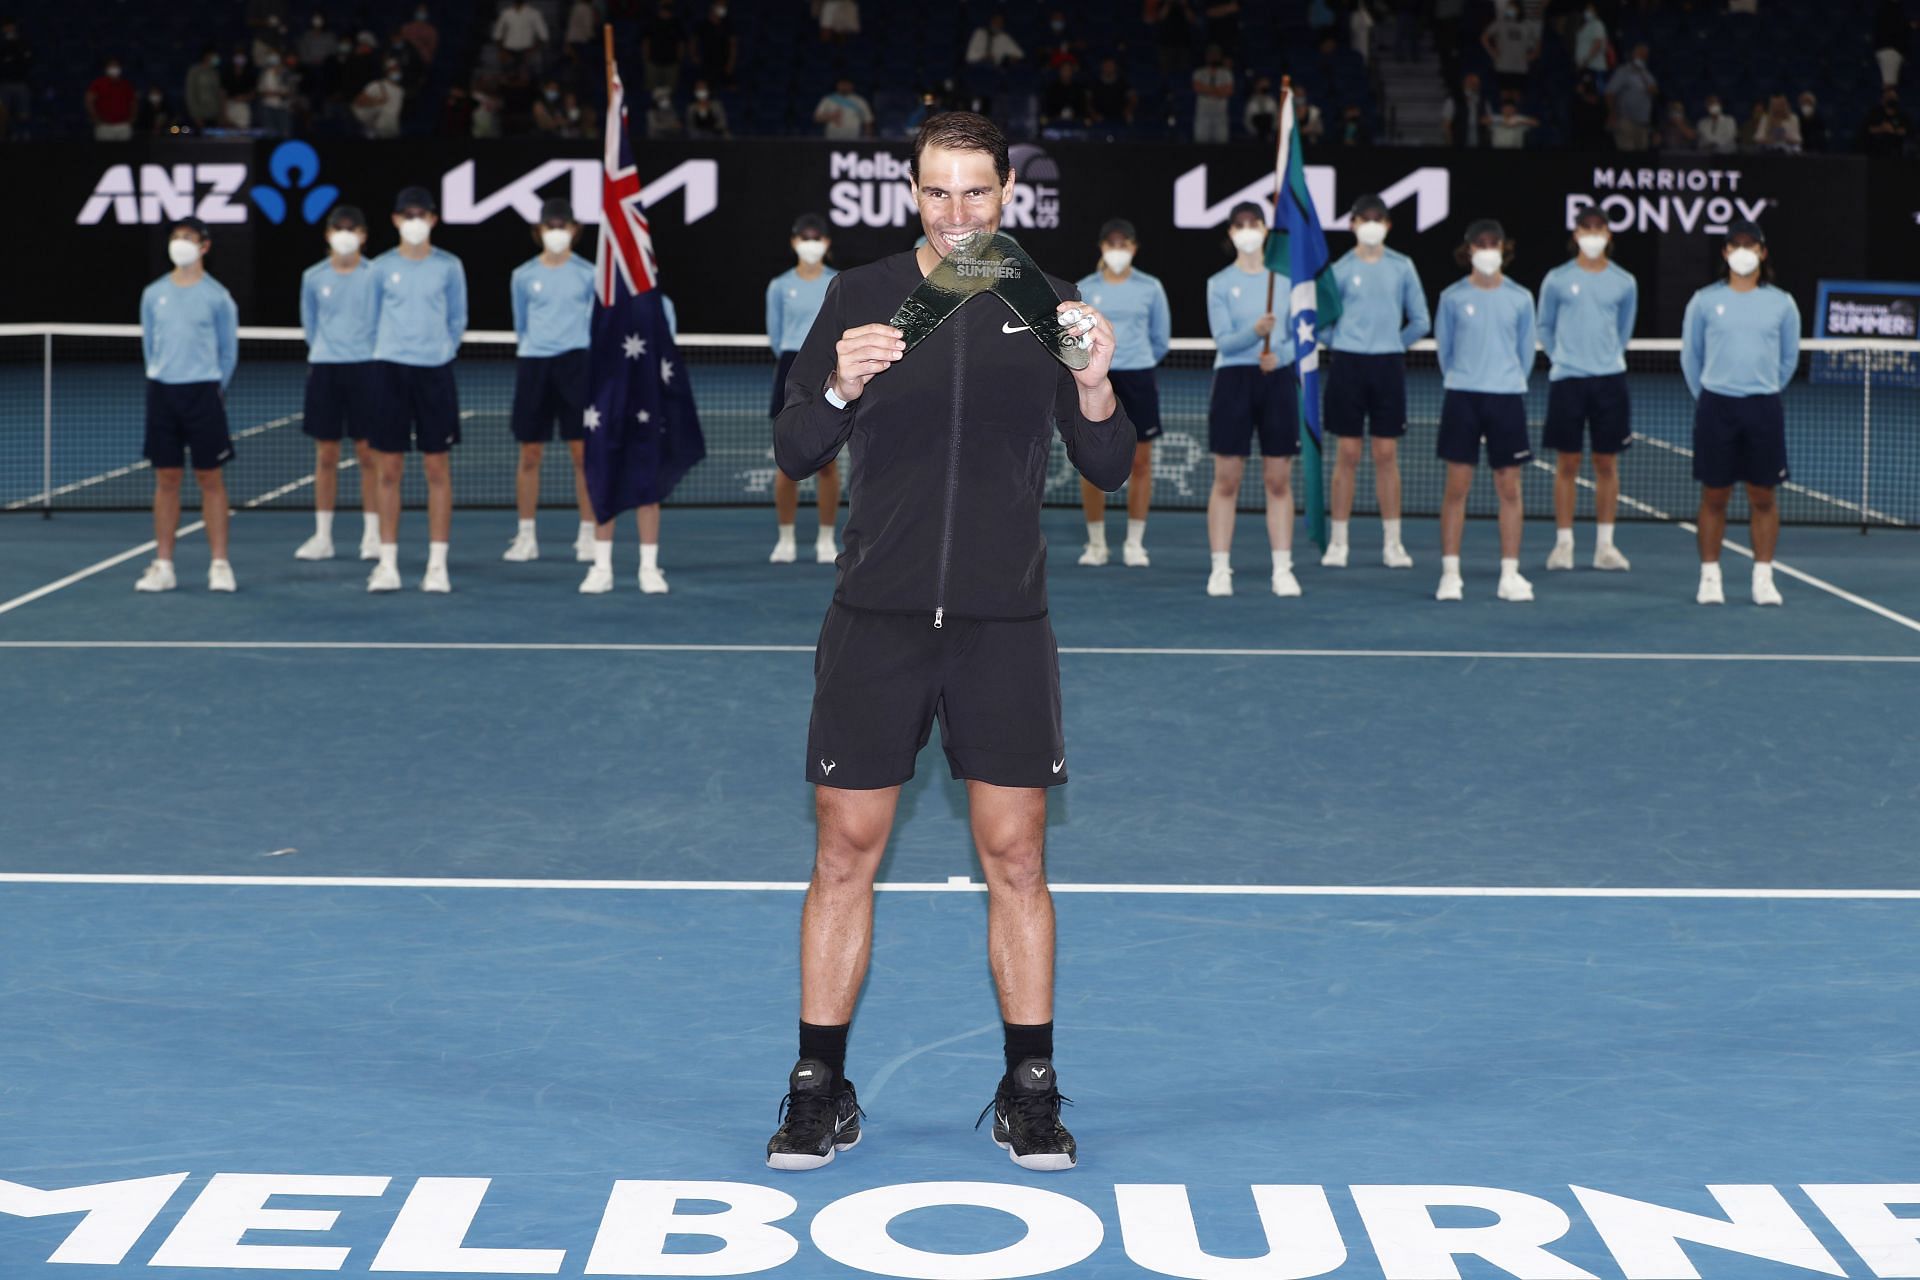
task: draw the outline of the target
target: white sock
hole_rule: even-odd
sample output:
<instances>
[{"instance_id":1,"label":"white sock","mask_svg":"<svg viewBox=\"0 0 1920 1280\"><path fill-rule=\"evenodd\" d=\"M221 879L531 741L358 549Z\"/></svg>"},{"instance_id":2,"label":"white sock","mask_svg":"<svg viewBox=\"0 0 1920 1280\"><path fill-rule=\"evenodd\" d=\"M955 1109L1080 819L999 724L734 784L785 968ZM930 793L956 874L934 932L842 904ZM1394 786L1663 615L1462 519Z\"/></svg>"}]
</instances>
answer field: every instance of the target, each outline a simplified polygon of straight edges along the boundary
<instances>
[{"instance_id":1,"label":"white sock","mask_svg":"<svg viewBox=\"0 0 1920 1280\"><path fill-rule=\"evenodd\" d=\"M653 544L642 543L640 548L641 552L641 570L657 570L657 562L659 547L657 543Z\"/></svg>"},{"instance_id":2,"label":"white sock","mask_svg":"<svg viewBox=\"0 0 1920 1280\"><path fill-rule=\"evenodd\" d=\"M1401 520L1397 518L1383 518L1382 521L1384 541L1390 545L1398 545L1401 541ZM1338 536L1344 541L1344 533Z\"/></svg>"},{"instance_id":3,"label":"white sock","mask_svg":"<svg viewBox=\"0 0 1920 1280\"><path fill-rule=\"evenodd\" d=\"M216 559L211 562L211 567L217 568L224 567L230 568L229 562L225 559ZM1758 567L1756 565L1756 573Z\"/></svg>"},{"instance_id":4,"label":"white sock","mask_svg":"<svg viewBox=\"0 0 1920 1280\"><path fill-rule=\"evenodd\" d=\"M1771 562L1756 561L1753 565L1752 575L1755 582L1771 582L1774 567Z\"/></svg>"},{"instance_id":5,"label":"white sock","mask_svg":"<svg viewBox=\"0 0 1920 1280\"><path fill-rule=\"evenodd\" d=\"M595 568L600 569L611 570L611 566L613 545L611 540L601 541L596 539L593 544L593 561Z\"/></svg>"},{"instance_id":6,"label":"white sock","mask_svg":"<svg viewBox=\"0 0 1920 1280\"><path fill-rule=\"evenodd\" d=\"M430 541L429 548L429 568L445 569L447 565L449 543L444 541Z\"/></svg>"},{"instance_id":7,"label":"white sock","mask_svg":"<svg viewBox=\"0 0 1920 1280\"><path fill-rule=\"evenodd\" d=\"M320 510L315 510L316 531L317 535L324 539L331 540L332 528L335 513L331 510Z\"/></svg>"},{"instance_id":8,"label":"white sock","mask_svg":"<svg viewBox=\"0 0 1920 1280\"><path fill-rule=\"evenodd\" d=\"M1701 566L1701 577L1703 583L1708 582L1717 583L1721 581L1721 565L1717 562L1703 562Z\"/></svg>"},{"instance_id":9,"label":"white sock","mask_svg":"<svg viewBox=\"0 0 1920 1280\"><path fill-rule=\"evenodd\" d=\"M1129 518L1127 522L1127 529L1126 540L1127 544L1137 547L1143 546L1144 540L1144 533L1147 522L1144 518L1140 519Z\"/></svg>"},{"instance_id":10,"label":"white sock","mask_svg":"<svg viewBox=\"0 0 1920 1280\"><path fill-rule=\"evenodd\" d=\"M779 545L788 546L795 544L795 525L791 523L783 523L778 525L777 541Z\"/></svg>"},{"instance_id":11,"label":"white sock","mask_svg":"<svg viewBox=\"0 0 1920 1280\"><path fill-rule=\"evenodd\" d=\"M816 537L817 545L824 545L828 546L835 545L835 526L830 524L824 524L819 527Z\"/></svg>"},{"instance_id":12,"label":"white sock","mask_svg":"<svg viewBox=\"0 0 1920 1280\"><path fill-rule=\"evenodd\" d=\"M1086 524L1088 545L1097 549L1105 549L1107 545L1106 530L1104 521L1100 522L1090 522Z\"/></svg>"},{"instance_id":13,"label":"white sock","mask_svg":"<svg viewBox=\"0 0 1920 1280\"><path fill-rule=\"evenodd\" d=\"M1614 530L1615 526L1611 523L1596 523L1597 549L1612 548L1614 540Z\"/></svg>"},{"instance_id":14,"label":"white sock","mask_svg":"<svg viewBox=\"0 0 1920 1280\"><path fill-rule=\"evenodd\" d=\"M1460 576L1460 557L1456 555L1442 555L1443 576Z\"/></svg>"},{"instance_id":15,"label":"white sock","mask_svg":"<svg viewBox=\"0 0 1920 1280\"><path fill-rule=\"evenodd\" d=\"M388 542L380 544L379 555L379 565L385 569L397 571L397 543Z\"/></svg>"},{"instance_id":16,"label":"white sock","mask_svg":"<svg viewBox=\"0 0 1920 1280\"><path fill-rule=\"evenodd\" d=\"M1500 562L1501 568L1501 576L1504 578L1519 575L1519 558L1507 558L1503 557Z\"/></svg>"},{"instance_id":17,"label":"white sock","mask_svg":"<svg viewBox=\"0 0 1920 1280\"><path fill-rule=\"evenodd\" d=\"M1212 571L1226 570L1230 568L1230 552L1213 552L1210 556Z\"/></svg>"},{"instance_id":18,"label":"white sock","mask_svg":"<svg viewBox=\"0 0 1920 1280\"><path fill-rule=\"evenodd\" d=\"M536 535L536 520L530 519L520 519L517 524L520 537L531 538Z\"/></svg>"},{"instance_id":19,"label":"white sock","mask_svg":"<svg viewBox=\"0 0 1920 1280\"><path fill-rule=\"evenodd\" d=\"M155 565L164 567L167 571L172 571L174 566L173 561L169 559L156 558L153 562Z\"/></svg>"},{"instance_id":20,"label":"white sock","mask_svg":"<svg viewBox=\"0 0 1920 1280\"><path fill-rule=\"evenodd\" d=\"M1344 520L1331 520L1330 525L1330 539L1329 546L1347 546L1349 539L1349 529L1350 521ZM1387 540L1391 542L1397 540L1390 535Z\"/></svg>"},{"instance_id":21,"label":"white sock","mask_svg":"<svg viewBox=\"0 0 1920 1280\"><path fill-rule=\"evenodd\" d=\"M363 512L363 537L371 537L377 540L380 533L380 522L378 514Z\"/></svg>"},{"instance_id":22,"label":"white sock","mask_svg":"<svg viewBox=\"0 0 1920 1280\"><path fill-rule=\"evenodd\" d=\"M1570 527L1558 527L1556 531L1556 547L1566 547L1571 548L1574 544L1574 530ZM1609 540L1602 536L1600 544L1604 545Z\"/></svg>"},{"instance_id":23,"label":"white sock","mask_svg":"<svg viewBox=\"0 0 1920 1280\"><path fill-rule=\"evenodd\" d=\"M1292 568L1292 555L1290 549L1276 549L1271 552L1274 573L1285 571L1290 572Z\"/></svg>"},{"instance_id":24,"label":"white sock","mask_svg":"<svg viewBox=\"0 0 1920 1280\"><path fill-rule=\"evenodd\" d=\"M594 522L584 520L579 522L577 541L591 541L595 536L596 526Z\"/></svg>"}]
</instances>

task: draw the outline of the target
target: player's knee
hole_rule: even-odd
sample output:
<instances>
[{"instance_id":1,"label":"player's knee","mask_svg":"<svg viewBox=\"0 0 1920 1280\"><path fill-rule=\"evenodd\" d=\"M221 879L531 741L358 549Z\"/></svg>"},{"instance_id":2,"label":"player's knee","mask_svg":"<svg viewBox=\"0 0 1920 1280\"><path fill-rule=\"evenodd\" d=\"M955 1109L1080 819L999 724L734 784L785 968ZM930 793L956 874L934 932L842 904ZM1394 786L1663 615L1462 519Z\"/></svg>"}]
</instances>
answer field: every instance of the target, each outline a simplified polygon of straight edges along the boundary
<instances>
[{"instance_id":1,"label":"player's knee","mask_svg":"<svg viewBox=\"0 0 1920 1280\"><path fill-rule=\"evenodd\" d=\"M341 452L339 442L335 441L324 441L317 444L317 460L321 466L328 467L337 465Z\"/></svg>"},{"instance_id":2,"label":"player's knee","mask_svg":"<svg viewBox=\"0 0 1920 1280\"><path fill-rule=\"evenodd\" d=\"M519 471L523 473L537 473L540 469L543 458L543 447L536 444L523 444L520 451L519 460Z\"/></svg>"},{"instance_id":3,"label":"player's knee","mask_svg":"<svg viewBox=\"0 0 1920 1280\"><path fill-rule=\"evenodd\" d=\"M1043 837L1022 831L979 840L979 849L983 870L989 884L1007 888L1017 893L1032 892L1044 888L1046 882Z\"/></svg>"},{"instance_id":4,"label":"player's knee","mask_svg":"<svg viewBox=\"0 0 1920 1280\"><path fill-rule=\"evenodd\" d=\"M1147 451L1136 452L1131 471L1131 479L1137 482L1150 478L1152 470L1151 455Z\"/></svg>"},{"instance_id":5,"label":"player's knee","mask_svg":"<svg viewBox=\"0 0 1920 1280\"><path fill-rule=\"evenodd\" d=\"M196 470L195 475L196 483L204 495L223 496L225 492L223 472L218 468L207 470Z\"/></svg>"},{"instance_id":6,"label":"player's knee","mask_svg":"<svg viewBox=\"0 0 1920 1280\"><path fill-rule=\"evenodd\" d=\"M1748 500L1751 510L1757 513L1771 513L1776 505L1776 495L1771 487L1750 487L1748 489Z\"/></svg>"},{"instance_id":7,"label":"player's knee","mask_svg":"<svg viewBox=\"0 0 1920 1280\"><path fill-rule=\"evenodd\" d=\"M1727 509L1731 494L1731 488L1704 488L1702 498L1702 504L1704 509L1723 515Z\"/></svg>"},{"instance_id":8,"label":"player's knee","mask_svg":"<svg viewBox=\"0 0 1920 1280\"><path fill-rule=\"evenodd\" d=\"M1392 438L1376 438L1371 441L1371 455L1376 468L1392 466L1397 463L1397 441ZM1356 456L1358 451L1356 446Z\"/></svg>"},{"instance_id":9,"label":"player's knee","mask_svg":"<svg viewBox=\"0 0 1920 1280\"><path fill-rule=\"evenodd\" d=\"M1342 436L1337 438L1336 459L1338 464L1349 466L1357 466L1362 452L1362 442L1358 437ZM1377 457L1379 441L1375 441L1375 452Z\"/></svg>"},{"instance_id":10,"label":"player's knee","mask_svg":"<svg viewBox=\"0 0 1920 1280\"><path fill-rule=\"evenodd\" d=\"M155 469L156 489L162 493L177 494L182 487L184 471L179 468Z\"/></svg>"},{"instance_id":11,"label":"player's knee","mask_svg":"<svg viewBox=\"0 0 1920 1280\"><path fill-rule=\"evenodd\" d=\"M1570 451L1564 451L1558 454L1556 468L1559 474L1567 478L1577 477L1581 466L1581 455ZM1603 472L1598 454L1595 458L1595 469L1597 474Z\"/></svg>"},{"instance_id":12,"label":"player's knee","mask_svg":"<svg viewBox=\"0 0 1920 1280\"><path fill-rule=\"evenodd\" d=\"M1610 454L1597 454L1593 454L1593 466L1597 477L1610 480L1617 472L1617 456Z\"/></svg>"},{"instance_id":13,"label":"player's knee","mask_svg":"<svg viewBox=\"0 0 1920 1280\"><path fill-rule=\"evenodd\" d=\"M1243 476L1243 467L1239 465L1216 465L1212 486L1212 493L1222 497L1231 498L1238 494Z\"/></svg>"}]
</instances>

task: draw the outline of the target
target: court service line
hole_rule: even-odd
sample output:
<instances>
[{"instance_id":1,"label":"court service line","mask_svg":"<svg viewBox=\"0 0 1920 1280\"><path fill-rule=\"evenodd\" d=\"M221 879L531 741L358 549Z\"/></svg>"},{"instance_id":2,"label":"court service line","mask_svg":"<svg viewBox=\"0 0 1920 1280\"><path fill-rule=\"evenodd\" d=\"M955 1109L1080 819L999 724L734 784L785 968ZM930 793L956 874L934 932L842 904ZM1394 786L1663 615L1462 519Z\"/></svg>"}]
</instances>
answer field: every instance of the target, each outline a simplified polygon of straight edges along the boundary
<instances>
[{"instance_id":1,"label":"court service line","mask_svg":"<svg viewBox=\"0 0 1920 1280\"><path fill-rule=\"evenodd\" d=\"M151 461L142 460L56 487L50 492L44 491L7 504L4 510L16 510L40 505L52 498L57 498L114 479L120 478L139 471L151 469ZM244 440L301 420L304 413L294 413L260 423L232 434L233 441Z\"/></svg>"},{"instance_id":2,"label":"court service line","mask_svg":"<svg viewBox=\"0 0 1920 1280\"><path fill-rule=\"evenodd\" d=\"M1305 885L1058 883L1049 886L1054 893L1208 896L1522 898L1724 900L1920 900L1920 889L1679 887ZM801 892L809 887L806 881L720 881L322 876L172 875L94 873L0 873L0 884L180 887L346 888L617 891L634 892ZM985 893L986 885L956 875L942 882L878 882L878 891Z\"/></svg>"},{"instance_id":3,"label":"court service line","mask_svg":"<svg viewBox=\"0 0 1920 1280\"><path fill-rule=\"evenodd\" d=\"M0 603L0 614L4 614L125 562L157 548L157 541L150 540L97 562L62 578L9 600ZM175 537L184 537L204 528L204 520L179 528Z\"/></svg>"}]
</instances>

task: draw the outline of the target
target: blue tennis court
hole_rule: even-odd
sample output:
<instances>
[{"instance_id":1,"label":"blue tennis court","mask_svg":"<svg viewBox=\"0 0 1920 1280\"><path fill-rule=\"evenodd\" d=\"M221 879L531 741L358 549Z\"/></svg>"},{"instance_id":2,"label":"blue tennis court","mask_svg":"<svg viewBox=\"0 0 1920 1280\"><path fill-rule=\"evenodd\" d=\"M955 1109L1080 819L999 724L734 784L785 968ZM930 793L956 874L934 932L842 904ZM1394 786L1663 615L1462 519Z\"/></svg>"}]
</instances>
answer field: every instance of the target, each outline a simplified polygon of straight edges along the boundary
<instances>
[{"instance_id":1,"label":"blue tennis court","mask_svg":"<svg viewBox=\"0 0 1920 1280\"><path fill-rule=\"evenodd\" d=\"M138 556L34 595L147 539L138 513L0 519L0 705L8 710L0 900L0 1275L480 1274L898 1276L1768 1277L1920 1274L1920 1138L1911 1122L1920 998L1919 862L1920 573L1909 534L1789 527L1781 543L1783 610L1745 605L1743 560L1729 556L1729 606L1693 606L1693 538L1665 523L1622 527L1631 574L1533 574L1535 605L1495 602L1493 526L1469 522L1465 606L1435 606L1436 531L1410 520L1411 573L1377 569L1378 525L1356 523L1353 569L1301 568L1303 599L1267 596L1259 516L1241 517L1238 596L1208 600L1199 514L1155 515L1150 570L1076 568L1078 515L1046 512L1072 783L1052 799L1048 845L1060 916L1058 1058L1083 1161L1065 1176L1020 1171L972 1125L1000 1072L998 1016L984 958L985 904L958 788L931 746L905 795L878 902L874 962L848 1059L869 1116L864 1143L816 1174L774 1174L761 1161L794 1047L796 923L814 835L802 765L812 656L832 570L768 564L766 511L671 510L661 559L674 593L642 598L623 539L614 595L580 598L572 561L502 564L506 513L456 512L452 596L366 596L358 562L296 563L304 516L256 509L235 516L236 596L204 593L205 540L181 542L181 592L135 597ZM544 539L564 546L572 518L548 511Z\"/></svg>"}]
</instances>

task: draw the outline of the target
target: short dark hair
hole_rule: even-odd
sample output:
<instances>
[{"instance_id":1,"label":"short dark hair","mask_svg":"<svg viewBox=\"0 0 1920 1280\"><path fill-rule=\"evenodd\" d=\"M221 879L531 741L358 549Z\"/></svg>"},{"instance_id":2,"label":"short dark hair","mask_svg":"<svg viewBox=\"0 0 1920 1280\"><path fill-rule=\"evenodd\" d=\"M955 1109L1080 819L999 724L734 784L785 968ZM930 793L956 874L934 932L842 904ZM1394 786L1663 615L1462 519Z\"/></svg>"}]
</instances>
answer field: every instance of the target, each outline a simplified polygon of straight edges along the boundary
<instances>
[{"instance_id":1,"label":"short dark hair","mask_svg":"<svg viewBox=\"0 0 1920 1280\"><path fill-rule=\"evenodd\" d=\"M1454 257L1457 264L1463 268L1470 268L1474 247L1470 241L1464 241L1455 248ZM1500 247L1503 259L1503 269L1513 261L1518 243L1510 237L1503 239Z\"/></svg>"},{"instance_id":2,"label":"short dark hair","mask_svg":"<svg viewBox=\"0 0 1920 1280\"><path fill-rule=\"evenodd\" d=\"M966 111L950 111L928 116L916 134L909 166L912 179L917 186L920 177L919 164L922 152L931 145L956 150L984 152L991 157L998 180L1004 185L1011 172L1008 142L1003 132L993 121L982 115Z\"/></svg>"}]
</instances>

